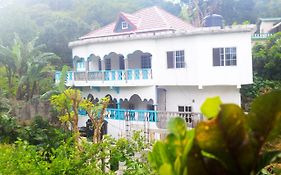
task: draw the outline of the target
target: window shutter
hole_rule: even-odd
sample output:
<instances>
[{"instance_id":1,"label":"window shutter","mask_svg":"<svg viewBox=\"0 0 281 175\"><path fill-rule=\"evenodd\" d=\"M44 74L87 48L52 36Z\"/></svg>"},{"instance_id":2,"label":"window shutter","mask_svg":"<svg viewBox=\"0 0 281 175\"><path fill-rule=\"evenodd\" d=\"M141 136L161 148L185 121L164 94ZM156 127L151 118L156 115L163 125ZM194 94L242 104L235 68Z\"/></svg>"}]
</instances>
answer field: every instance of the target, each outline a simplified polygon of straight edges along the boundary
<instances>
[{"instance_id":1,"label":"window shutter","mask_svg":"<svg viewBox=\"0 0 281 175\"><path fill-rule=\"evenodd\" d=\"M213 48L213 66L220 66L220 49L218 48Z\"/></svg>"},{"instance_id":2,"label":"window shutter","mask_svg":"<svg viewBox=\"0 0 281 175\"><path fill-rule=\"evenodd\" d=\"M170 51L168 52L167 53L167 68L174 68L174 52Z\"/></svg>"}]
</instances>

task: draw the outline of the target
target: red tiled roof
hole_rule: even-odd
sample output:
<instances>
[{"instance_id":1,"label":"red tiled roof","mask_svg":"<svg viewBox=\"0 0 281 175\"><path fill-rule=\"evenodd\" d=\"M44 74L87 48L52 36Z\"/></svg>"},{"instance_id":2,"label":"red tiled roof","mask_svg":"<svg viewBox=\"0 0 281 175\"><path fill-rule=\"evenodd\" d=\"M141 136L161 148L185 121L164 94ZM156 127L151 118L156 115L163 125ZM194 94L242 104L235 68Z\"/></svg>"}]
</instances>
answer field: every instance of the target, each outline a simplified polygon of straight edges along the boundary
<instances>
[{"instance_id":1,"label":"red tiled roof","mask_svg":"<svg viewBox=\"0 0 281 175\"><path fill-rule=\"evenodd\" d=\"M119 35L127 34L131 33L150 32L164 30L190 30L194 28L192 25L169 13L162 9L158 7L154 6L155 7L146 8L138 11L132 14L129 14L121 12L116 21L112 23L101 28L91 32L79 38L80 39L96 38L101 37ZM133 31L123 32L116 32L114 31L116 24L119 20L120 16L124 17L132 23L137 28Z\"/></svg>"}]
</instances>

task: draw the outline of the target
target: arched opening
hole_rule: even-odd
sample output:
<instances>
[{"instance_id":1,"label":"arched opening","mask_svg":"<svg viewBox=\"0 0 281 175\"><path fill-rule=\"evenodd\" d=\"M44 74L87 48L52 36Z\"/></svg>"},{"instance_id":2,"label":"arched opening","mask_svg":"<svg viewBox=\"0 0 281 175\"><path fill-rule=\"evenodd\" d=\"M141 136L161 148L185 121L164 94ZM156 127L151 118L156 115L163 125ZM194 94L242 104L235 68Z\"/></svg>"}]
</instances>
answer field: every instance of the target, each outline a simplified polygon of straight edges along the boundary
<instances>
[{"instance_id":1,"label":"arched opening","mask_svg":"<svg viewBox=\"0 0 281 175\"><path fill-rule=\"evenodd\" d=\"M105 97L109 98L109 103L107 107L108 108L112 108L117 109L117 100L115 97L114 100L110 94L107 94Z\"/></svg>"},{"instance_id":2,"label":"arched opening","mask_svg":"<svg viewBox=\"0 0 281 175\"><path fill-rule=\"evenodd\" d=\"M151 54L147 52L143 52L139 50L137 50L132 53L128 55L128 69L151 69L151 62L152 54Z\"/></svg>"},{"instance_id":3,"label":"arched opening","mask_svg":"<svg viewBox=\"0 0 281 175\"><path fill-rule=\"evenodd\" d=\"M129 109L133 110L138 109L145 109L142 103L142 101L139 95L135 94L131 96L129 100Z\"/></svg>"},{"instance_id":4,"label":"arched opening","mask_svg":"<svg viewBox=\"0 0 281 175\"><path fill-rule=\"evenodd\" d=\"M98 71L102 70L101 61L100 57L93 54L92 54L88 57L87 62L87 70L91 72L92 71Z\"/></svg>"},{"instance_id":5,"label":"arched opening","mask_svg":"<svg viewBox=\"0 0 281 175\"><path fill-rule=\"evenodd\" d=\"M84 58L80 58L76 60L76 70L77 72L81 72L86 71L85 59Z\"/></svg>"},{"instance_id":6,"label":"arched opening","mask_svg":"<svg viewBox=\"0 0 281 175\"><path fill-rule=\"evenodd\" d=\"M118 54L114 52L113 52L109 53L110 54L104 56L103 65L103 69L106 70L123 70L125 69L125 65L124 56L122 54Z\"/></svg>"}]
</instances>

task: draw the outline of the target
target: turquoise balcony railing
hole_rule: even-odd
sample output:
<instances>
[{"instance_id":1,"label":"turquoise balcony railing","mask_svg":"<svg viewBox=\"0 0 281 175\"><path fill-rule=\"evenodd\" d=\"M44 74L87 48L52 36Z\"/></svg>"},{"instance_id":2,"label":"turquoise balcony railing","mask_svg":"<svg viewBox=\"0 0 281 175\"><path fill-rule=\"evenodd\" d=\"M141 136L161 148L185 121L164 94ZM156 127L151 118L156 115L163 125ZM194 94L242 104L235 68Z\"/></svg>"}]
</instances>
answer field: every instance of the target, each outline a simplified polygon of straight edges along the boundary
<instances>
[{"instance_id":1,"label":"turquoise balcony railing","mask_svg":"<svg viewBox=\"0 0 281 175\"><path fill-rule=\"evenodd\" d=\"M156 122L157 127L165 130L170 119L175 117L178 116L182 118L186 121L186 123L189 128L193 128L200 122L204 120L204 116L200 113L186 112L174 112L162 111L142 110L137 110L119 109L107 108L106 113L106 118L109 119L118 120L139 121L143 121ZM85 116L86 112L85 111L80 109L79 111L79 115Z\"/></svg>"},{"instance_id":2,"label":"turquoise balcony railing","mask_svg":"<svg viewBox=\"0 0 281 175\"><path fill-rule=\"evenodd\" d=\"M157 122L157 111L147 110L133 110L121 109L117 109L107 108L107 113L106 118L110 119L121 120L138 121L144 121Z\"/></svg>"},{"instance_id":3,"label":"turquoise balcony railing","mask_svg":"<svg viewBox=\"0 0 281 175\"><path fill-rule=\"evenodd\" d=\"M150 69L129 69L127 70L111 70L91 71L79 72L75 71L75 72L70 71L68 72L67 81L115 81L134 80L147 80L152 79L152 70ZM58 82L60 78L61 74L60 72L56 72L55 77L55 81Z\"/></svg>"},{"instance_id":4,"label":"turquoise balcony railing","mask_svg":"<svg viewBox=\"0 0 281 175\"><path fill-rule=\"evenodd\" d=\"M106 118L111 119L120 120L139 121L144 121L157 122L157 111L147 110L135 110L119 109L107 108L106 111ZM85 110L81 109L78 110L79 115L85 116L87 114Z\"/></svg>"},{"instance_id":5,"label":"turquoise balcony railing","mask_svg":"<svg viewBox=\"0 0 281 175\"><path fill-rule=\"evenodd\" d=\"M65 78L69 81L72 81L73 79L73 72L72 71L68 71L67 73L67 77ZM61 75L61 72L57 71L56 70L55 77L55 83L58 83L60 79Z\"/></svg>"}]
</instances>

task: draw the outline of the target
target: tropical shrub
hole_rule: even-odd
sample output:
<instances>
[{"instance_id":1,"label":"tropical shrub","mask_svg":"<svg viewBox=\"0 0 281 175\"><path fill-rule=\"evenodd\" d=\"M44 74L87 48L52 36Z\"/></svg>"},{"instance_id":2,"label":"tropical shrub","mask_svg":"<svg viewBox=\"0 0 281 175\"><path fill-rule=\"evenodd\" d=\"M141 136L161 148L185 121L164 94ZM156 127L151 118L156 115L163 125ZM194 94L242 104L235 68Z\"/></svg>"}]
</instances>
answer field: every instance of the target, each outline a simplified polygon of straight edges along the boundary
<instances>
[{"instance_id":1,"label":"tropical shrub","mask_svg":"<svg viewBox=\"0 0 281 175\"><path fill-rule=\"evenodd\" d=\"M93 143L81 140L81 150L76 149L74 146L74 137L70 138L63 142L57 147L51 148L51 152L47 154L44 150L40 149L40 145L32 145L23 140L19 140L14 143L9 145L5 144L0 144L0 174L44 174L48 175L67 174L86 174L105 175L116 174L116 169L110 170L111 165L117 162L112 162L112 160L124 162L123 174L129 175L132 174L139 174L146 175L151 174L151 168L146 159L146 152L139 160L135 153L142 153L143 150L148 148L148 145L144 144L143 138L140 133L136 133L132 140L123 139L116 140L106 135L102 142L93 144ZM115 166L119 167L118 162Z\"/></svg>"},{"instance_id":2,"label":"tropical shrub","mask_svg":"<svg viewBox=\"0 0 281 175\"><path fill-rule=\"evenodd\" d=\"M159 174L172 175L180 175L184 174L195 175L211 175L215 174L226 175L237 175L235 174L246 175L263 173L265 167L272 163L280 161L281 153L281 149L271 151L262 149L265 143L273 140L281 134L281 91L275 91L255 99L251 107L251 111L246 115L239 106L232 104L221 104L220 99L216 98L207 100L201 108L203 114L209 119L198 124L196 128L192 130L187 130L185 123L181 118L176 118L170 122L169 127L170 132L165 141L160 141L155 144L151 153L149 153L149 159L153 167Z\"/></svg>"},{"instance_id":3,"label":"tropical shrub","mask_svg":"<svg viewBox=\"0 0 281 175\"><path fill-rule=\"evenodd\" d=\"M28 142L29 144L38 146L37 147L37 148L43 151L47 154L50 154L51 150L55 148L57 148L68 139L71 137L71 133L67 130L64 131L63 129L56 127L51 125L47 120L40 116L36 116L32 122L31 124L21 128L21 132L20 133L19 138Z\"/></svg>"},{"instance_id":4,"label":"tropical shrub","mask_svg":"<svg viewBox=\"0 0 281 175\"><path fill-rule=\"evenodd\" d=\"M17 124L16 119L12 117L7 114L0 114L0 143L14 143L12 142L16 141L19 136L21 131L20 132L21 127Z\"/></svg>"}]
</instances>

